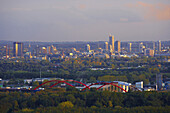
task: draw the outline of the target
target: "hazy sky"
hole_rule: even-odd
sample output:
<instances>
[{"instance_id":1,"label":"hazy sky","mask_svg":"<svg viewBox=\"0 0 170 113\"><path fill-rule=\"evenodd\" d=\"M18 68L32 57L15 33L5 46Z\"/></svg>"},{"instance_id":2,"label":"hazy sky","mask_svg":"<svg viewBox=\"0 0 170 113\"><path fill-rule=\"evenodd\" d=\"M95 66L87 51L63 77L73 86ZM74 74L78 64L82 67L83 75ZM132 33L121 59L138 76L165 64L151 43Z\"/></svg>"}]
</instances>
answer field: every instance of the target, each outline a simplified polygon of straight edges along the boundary
<instances>
[{"instance_id":1,"label":"hazy sky","mask_svg":"<svg viewBox=\"0 0 170 113\"><path fill-rule=\"evenodd\" d=\"M161 40L170 40L170 0L0 0L0 40L25 41L89 41L107 41L110 33L115 36L115 40L126 41L136 41L150 40L154 41Z\"/></svg>"}]
</instances>

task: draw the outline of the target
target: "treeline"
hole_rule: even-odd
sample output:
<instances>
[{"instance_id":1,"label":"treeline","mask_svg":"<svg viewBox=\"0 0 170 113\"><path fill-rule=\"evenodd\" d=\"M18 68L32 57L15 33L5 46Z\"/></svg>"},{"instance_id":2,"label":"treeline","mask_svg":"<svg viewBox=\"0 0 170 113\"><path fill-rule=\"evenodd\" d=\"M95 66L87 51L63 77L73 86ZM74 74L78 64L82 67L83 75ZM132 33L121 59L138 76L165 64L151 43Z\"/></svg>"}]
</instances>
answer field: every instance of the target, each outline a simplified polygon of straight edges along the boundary
<instances>
[{"instance_id":1,"label":"treeline","mask_svg":"<svg viewBox=\"0 0 170 113\"><path fill-rule=\"evenodd\" d=\"M170 108L170 92L136 92L122 93L118 93L106 91L101 92L94 89L90 91L82 92L80 92L73 88L69 87L68 87L65 92L65 89L58 88L48 89L45 91L40 91L35 93L13 92L0 92L0 111L3 113L8 113L12 112L21 113L31 113L36 112L47 113L54 113L52 112L61 113L72 112L77 113L82 112L86 113L93 112L101 112L99 113L107 112L114 113L121 112L119 113L126 112L154 112L152 113L161 112L166 112L168 113Z\"/></svg>"},{"instance_id":2,"label":"treeline","mask_svg":"<svg viewBox=\"0 0 170 113\"><path fill-rule=\"evenodd\" d=\"M88 58L66 59L58 59L54 58L50 61L46 60L38 61L40 60L31 59L27 60L23 59L17 60L0 60L0 78L5 79L17 79L36 78L40 76L40 70L41 72L42 77L46 78L47 77L52 77L68 79L82 79L86 81L84 82L89 82L98 80L105 80L105 77L102 79L103 76L113 76L111 77L117 80L122 80L133 83L137 81L139 81L143 80L145 84L151 83L151 84L155 82L156 74L161 72L162 73L166 73L164 78L169 77L170 77L169 72L170 74L170 63L162 61L164 60L164 59L169 57L152 57L148 58L144 57L140 58L132 57L134 58L120 58L116 57L115 59L97 58ZM92 70L89 68L110 68L112 69L100 70Z\"/></svg>"},{"instance_id":3,"label":"treeline","mask_svg":"<svg viewBox=\"0 0 170 113\"><path fill-rule=\"evenodd\" d=\"M170 106L162 107L156 107L148 106L140 107L126 108L118 107L120 106L113 108L115 109L105 108L100 108L92 107L88 108L76 107L66 107L66 106L61 108L59 107L51 107L39 108L32 110L34 109L23 109L19 111L15 112L18 113L169 113Z\"/></svg>"},{"instance_id":4,"label":"treeline","mask_svg":"<svg viewBox=\"0 0 170 113\"><path fill-rule=\"evenodd\" d=\"M111 68L113 69L131 67L136 67L144 65L145 66L148 68L155 68L160 66L162 70L163 69L166 70L169 66L169 64L170 63L162 61L166 58L168 59L170 57L159 57L161 58L153 57L148 58L144 57L140 58L135 57L129 58L121 58L117 57L113 59L114 58L109 59L103 58L93 58L87 57L89 58L85 58L81 57L83 58L69 59L64 59L56 58L52 58L51 61L45 60L28 59L26 60L27 59L5 60L0 60L0 72L15 71L20 71L39 72L41 68L42 71L46 71L48 70L53 72L57 72L59 69L63 69L68 70L71 74L71 72L75 72L74 73L78 71L93 67L96 68L96 67L101 68Z\"/></svg>"},{"instance_id":5,"label":"treeline","mask_svg":"<svg viewBox=\"0 0 170 113\"><path fill-rule=\"evenodd\" d=\"M148 84L149 83L154 84L156 80L156 75L158 72L158 68L142 68L140 69L132 69L110 70L92 70L88 69L80 71L74 72L76 73L71 73L67 70L61 69L58 70L58 72L44 72L46 71L41 72L41 77L46 78L50 77L53 78L58 78L71 79L78 80L83 79L83 83L88 82L107 81L115 81L117 80L122 81L126 81L131 83L135 83L137 81L144 81L144 84ZM40 76L40 72L19 71L18 71L11 71L7 72L1 72L0 74L0 78L5 79L17 80L18 79L26 79L39 78ZM165 77L163 78L168 77L166 78L170 77L170 73L166 73L162 75Z\"/></svg>"}]
</instances>

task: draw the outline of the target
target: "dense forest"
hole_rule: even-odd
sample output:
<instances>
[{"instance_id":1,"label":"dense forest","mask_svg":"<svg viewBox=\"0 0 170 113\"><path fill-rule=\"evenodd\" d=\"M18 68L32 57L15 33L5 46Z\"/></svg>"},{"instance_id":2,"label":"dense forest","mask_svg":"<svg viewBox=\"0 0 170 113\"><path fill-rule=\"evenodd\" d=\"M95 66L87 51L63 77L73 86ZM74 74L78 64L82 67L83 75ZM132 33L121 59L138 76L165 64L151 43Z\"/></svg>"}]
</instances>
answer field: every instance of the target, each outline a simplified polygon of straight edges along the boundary
<instances>
[{"instance_id":1,"label":"dense forest","mask_svg":"<svg viewBox=\"0 0 170 113\"><path fill-rule=\"evenodd\" d=\"M19 113L35 113L33 112L42 113L46 113L44 112L53 113L64 113L73 112L77 113L81 112L88 113L94 112L99 113L108 112L112 113L133 112L152 112L154 113L159 112L163 112L168 113L170 108L170 92L138 92L118 93L106 91L100 92L102 91L96 91L95 89L91 89L91 91L81 92L76 89L71 87L67 87L67 89L58 88L46 89L45 91L33 92L0 92L0 109L2 113L8 113L12 112Z\"/></svg>"}]
</instances>

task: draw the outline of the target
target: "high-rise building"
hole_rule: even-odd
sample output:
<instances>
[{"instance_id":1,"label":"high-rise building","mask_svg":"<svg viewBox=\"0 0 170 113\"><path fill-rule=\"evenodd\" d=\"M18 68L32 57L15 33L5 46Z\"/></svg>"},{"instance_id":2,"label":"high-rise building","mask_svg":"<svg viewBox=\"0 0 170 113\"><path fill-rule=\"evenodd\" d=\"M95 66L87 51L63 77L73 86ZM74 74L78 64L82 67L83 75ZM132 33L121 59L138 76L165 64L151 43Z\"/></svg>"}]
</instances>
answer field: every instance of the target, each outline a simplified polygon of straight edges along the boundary
<instances>
[{"instance_id":1,"label":"high-rise building","mask_svg":"<svg viewBox=\"0 0 170 113\"><path fill-rule=\"evenodd\" d=\"M158 51L161 52L161 41L159 39L158 43L157 47L158 45Z\"/></svg>"},{"instance_id":2,"label":"high-rise building","mask_svg":"<svg viewBox=\"0 0 170 113\"><path fill-rule=\"evenodd\" d=\"M47 46L47 54L51 54L51 46Z\"/></svg>"},{"instance_id":3,"label":"high-rise building","mask_svg":"<svg viewBox=\"0 0 170 113\"><path fill-rule=\"evenodd\" d=\"M42 47L42 54L47 54L47 48L46 47Z\"/></svg>"},{"instance_id":4,"label":"high-rise building","mask_svg":"<svg viewBox=\"0 0 170 113\"><path fill-rule=\"evenodd\" d=\"M88 43L85 47L86 51L90 51L90 45Z\"/></svg>"},{"instance_id":5,"label":"high-rise building","mask_svg":"<svg viewBox=\"0 0 170 113\"><path fill-rule=\"evenodd\" d=\"M152 48L155 52L155 42L153 42L153 44Z\"/></svg>"},{"instance_id":6,"label":"high-rise building","mask_svg":"<svg viewBox=\"0 0 170 113\"><path fill-rule=\"evenodd\" d=\"M120 41L116 41L115 44L115 51L117 51L119 53L121 50L121 45Z\"/></svg>"},{"instance_id":7,"label":"high-rise building","mask_svg":"<svg viewBox=\"0 0 170 113\"><path fill-rule=\"evenodd\" d=\"M133 42L131 46L131 52L134 53L143 53L144 51L145 45L144 47L143 43L135 42Z\"/></svg>"},{"instance_id":8,"label":"high-rise building","mask_svg":"<svg viewBox=\"0 0 170 113\"><path fill-rule=\"evenodd\" d=\"M140 43L139 44L139 53L143 53L144 52L143 48L144 50L144 46L142 42Z\"/></svg>"},{"instance_id":9,"label":"high-rise building","mask_svg":"<svg viewBox=\"0 0 170 113\"><path fill-rule=\"evenodd\" d=\"M112 45L109 45L109 52L113 53L111 52L113 52L112 47Z\"/></svg>"},{"instance_id":10,"label":"high-rise building","mask_svg":"<svg viewBox=\"0 0 170 113\"><path fill-rule=\"evenodd\" d=\"M154 50L152 49L145 49L144 55L145 54L147 56L152 56L153 58L154 54Z\"/></svg>"},{"instance_id":11,"label":"high-rise building","mask_svg":"<svg viewBox=\"0 0 170 113\"><path fill-rule=\"evenodd\" d=\"M105 42L104 47L105 50L108 51L108 42Z\"/></svg>"},{"instance_id":12,"label":"high-rise building","mask_svg":"<svg viewBox=\"0 0 170 113\"><path fill-rule=\"evenodd\" d=\"M72 53L76 52L76 48L72 48Z\"/></svg>"},{"instance_id":13,"label":"high-rise building","mask_svg":"<svg viewBox=\"0 0 170 113\"><path fill-rule=\"evenodd\" d=\"M30 42L28 47L29 55L32 56L33 54L33 49L31 47Z\"/></svg>"},{"instance_id":14,"label":"high-rise building","mask_svg":"<svg viewBox=\"0 0 170 113\"><path fill-rule=\"evenodd\" d=\"M39 46L37 44L36 51L36 57L40 56L39 55Z\"/></svg>"},{"instance_id":15,"label":"high-rise building","mask_svg":"<svg viewBox=\"0 0 170 113\"><path fill-rule=\"evenodd\" d=\"M128 43L128 51L130 54L131 50L132 43Z\"/></svg>"},{"instance_id":16,"label":"high-rise building","mask_svg":"<svg viewBox=\"0 0 170 113\"><path fill-rule=\"evenodd\" d=\"M54 54L56 50L56 46L55 48L52 44L51 47L51 53Z\"/></svg>"},{"instance_id":17,"label":"high-rise building","mask_svg":"<svg viewBox=\"0 0 170 113\"><path fill-rule=\"evenodd\" d=\"M109 46L110 44L111 46L113 47L109 49L112 50L113 53L114 51L114 36L110 35L109 38Z\"/></svg>"},{"instance_id":18,"label":"high-rise building","mask_svg":"<svg viewBox=\"0 0 170 113\"><path fill-rule=\"evenodd\" d=\"M19 42L14 42L13 45L13 56L16 57L23 57L23 49L24 51L23 43Z\"/></svg>"}]
</instances>

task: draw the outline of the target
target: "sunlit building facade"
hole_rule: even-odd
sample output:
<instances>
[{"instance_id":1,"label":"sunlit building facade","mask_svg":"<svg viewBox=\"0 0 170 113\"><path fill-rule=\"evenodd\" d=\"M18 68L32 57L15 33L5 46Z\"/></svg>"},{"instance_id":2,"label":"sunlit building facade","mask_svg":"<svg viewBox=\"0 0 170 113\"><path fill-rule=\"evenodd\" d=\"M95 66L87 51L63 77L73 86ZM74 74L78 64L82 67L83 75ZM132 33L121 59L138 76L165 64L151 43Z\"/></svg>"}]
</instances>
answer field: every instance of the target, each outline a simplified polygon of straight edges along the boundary
<instances>
[{"instance_id":1,"label":"sunlit building facade","mask_svg":"<svg viewBox=\"0 0 170 113\"><path fill-rule=\"evenodd\" d=\"M109 49L113 51L111 52L114 52L114 36L110 35L109 38L109 45L112 45L109 47L113 47Z\"/></svg>"},{"instance_id":2,"label":"sunlit building facade","mask_svg":"<svg viewBox=\"0 0 170 113\"><path fill-rule=\"evenodd\" d=\"M86 51L90 51L90 45L88 43L85 47Z\"/></svg>"},{"instance_id":3,"label":"sunlit building facade","mask_svg":"<svg viewBox=\"0 0 170 113\"><path fill-rule=\"evenodd\" d=\"M19 42L14 42L13 45L13 56L16 57L23 57L23 49L24 51L23 43Z\"/></svg>"},{"instance_id":4,"label":"sunlit building facade","mask_svg":"<svg viewBox=\"0 0 170 113\"><path fill-rule=\"evenodd\" d=\"M128 43L128 52L131 53L131 52L132 48L131 50L132 44L133 43Z\"/></svg>"},{"instance_id":5,"label":"sunlit building facade","mask_svg":"<svg viewBox=\"0 0 170 113\"><path fill-rule=\"evenodd\" d=\"M108 42L105 42L104 47L105 50L108 51Z\"/></svg>"},{"instance_id":6,"label":"sunlit building facade","mask_svg":"<svg viewBox=\"0 0 170 113\"><path fill-rule=\"evenodd\" d=\"M145 54L147 56L152 56L153 58L154 54L154 50L152 49L145 49L144 55Z\"/></svg>"},{"instance_id":7,"label":"sunlit building facade","mask_svg":"<svg viewBox=\"0 0 170 113\"><path fill-rule=\"evenodd\" d=\"M120 41L116 41L115 44L115 51L117 51L119 53L121 50L121 45Z\"/></svg>"}]
</instances>

